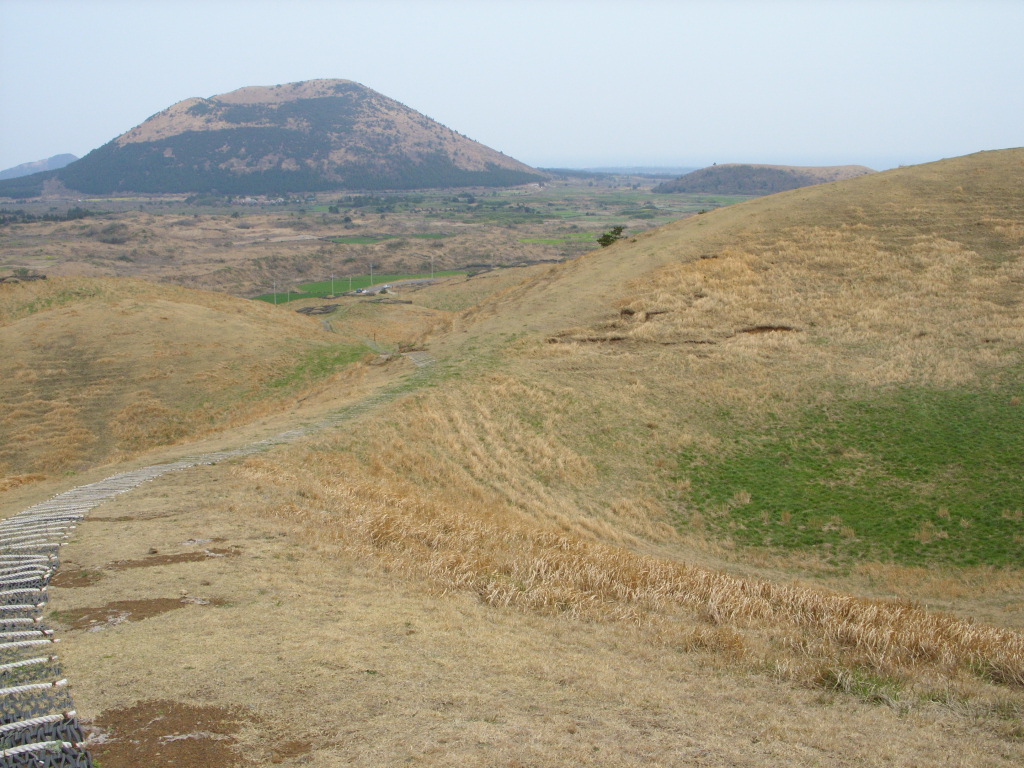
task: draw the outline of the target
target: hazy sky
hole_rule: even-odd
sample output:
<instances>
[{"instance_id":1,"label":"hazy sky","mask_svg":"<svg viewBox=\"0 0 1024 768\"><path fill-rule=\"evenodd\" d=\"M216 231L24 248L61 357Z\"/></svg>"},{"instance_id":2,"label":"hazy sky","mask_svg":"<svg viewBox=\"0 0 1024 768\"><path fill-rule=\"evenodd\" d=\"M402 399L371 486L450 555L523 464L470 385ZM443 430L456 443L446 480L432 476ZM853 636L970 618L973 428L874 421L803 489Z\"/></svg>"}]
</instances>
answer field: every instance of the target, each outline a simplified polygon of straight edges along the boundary
<instances>
[{"instance_id":1,"label":"hazy sky","mask_svg":"<svg viewBox=\"0 0 1024 768\"><path fill-rule=\"evenodd\" d=\"M66 152L82 156L181 99L219 94L250 85L270 85L317 78L356 80L500 151L537 167L588 167L608 165L705 166L717 161L806 165L856 163L879 169L1024 144L1024 0L700 0L161 0L0 0L0 169Z\"/></svg>"}]
</instances>

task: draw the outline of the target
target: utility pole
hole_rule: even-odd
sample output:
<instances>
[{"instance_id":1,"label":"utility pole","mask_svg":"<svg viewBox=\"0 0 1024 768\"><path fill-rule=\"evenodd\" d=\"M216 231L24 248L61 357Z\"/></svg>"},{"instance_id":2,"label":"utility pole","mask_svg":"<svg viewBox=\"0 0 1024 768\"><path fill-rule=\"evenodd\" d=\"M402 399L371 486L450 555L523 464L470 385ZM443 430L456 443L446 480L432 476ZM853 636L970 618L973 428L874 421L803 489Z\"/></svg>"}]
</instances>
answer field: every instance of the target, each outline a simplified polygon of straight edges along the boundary
<instances>
[{"instance_id":1,"label":"utility pole","mask_svg":"<svg viewBox=\"0 0 1024 768\"><path fill-rule=\"evenodd\" d=\"M335 293L334 282L334 275L332 271L331 278L331 293L332 297L333 297Z\"/></svg>"},{"instance_id":2,"label":"utility pole","mask_svg":"<svg viewBox=\"0 0 1024 768\"><path fill-rule=\"evenodd\" d=\"M274 299L274 304L276 307L277 303L277 282L275 278L274 283L273 293Z\"/></svg>"}]
</instances>

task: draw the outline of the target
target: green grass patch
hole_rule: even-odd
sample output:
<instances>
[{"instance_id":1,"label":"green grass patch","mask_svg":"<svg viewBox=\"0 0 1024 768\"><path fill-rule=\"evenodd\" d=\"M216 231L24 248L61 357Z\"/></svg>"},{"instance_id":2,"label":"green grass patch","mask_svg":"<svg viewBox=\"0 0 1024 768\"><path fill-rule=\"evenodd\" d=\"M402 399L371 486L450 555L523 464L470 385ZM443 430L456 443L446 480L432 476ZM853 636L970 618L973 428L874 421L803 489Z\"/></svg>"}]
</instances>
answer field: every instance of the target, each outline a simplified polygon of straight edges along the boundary
<instances>
[{"instance_id":1,"label":"green grass patch","mask_svg":"<svg viewBox=\"0 0 1024 768\"><path fill-rule=\"evenodd\" d=\"M846 669L837 667L822 670L815 679L815 684L826 690L851 694L863 700L875 703L891 705L899 704L904 695L905 682L897 677L881 675L868 670L858 668Z\"/></svg>"},{"instance_id":2,"label":"green grass patch","mask_svg":"<svg viewBox=\"0 0 1024 768\"><path fill-rule=\"evenodd\" d=\"M287 373L268 382L267 386L272 389L295 388L308 385L332 374L340 368L357 361L372 350L363 345L339 345L316 349L308 353Z\"/></svg>"},{"instance_id":3,"label":"green grass patch","mask_svg":"<svg viewBox=\"0 0 1024 768\"><path fill-rule=\"evenodd\" d=\"M690 480L689 504L699 510L704 525L742 545L812 550L841 562L857 559L877 559L916 565L938 562L962 566L1019 566L1024 560L1024 408L1020 384L981 391L898 390L872 399L847 401L805 414L795 421L736 436L728 448L712 456L690 451L681 455L679 478Z\"/></svg>"},{"instance_id":4,"label":"green grass patch","mask_svg":"<svg viewBox=\"0 0 1024 768\"><path fill-rule=\"evenodd\" d=\"M86 284L69 286L47 292L40 296L34 296L30 294L23 296L19 293L12 292L3 296L3 304L0 308L0 325L44 311L73 303L107 295L107 291L94 285Z\"/></svg>"}]
</instances>

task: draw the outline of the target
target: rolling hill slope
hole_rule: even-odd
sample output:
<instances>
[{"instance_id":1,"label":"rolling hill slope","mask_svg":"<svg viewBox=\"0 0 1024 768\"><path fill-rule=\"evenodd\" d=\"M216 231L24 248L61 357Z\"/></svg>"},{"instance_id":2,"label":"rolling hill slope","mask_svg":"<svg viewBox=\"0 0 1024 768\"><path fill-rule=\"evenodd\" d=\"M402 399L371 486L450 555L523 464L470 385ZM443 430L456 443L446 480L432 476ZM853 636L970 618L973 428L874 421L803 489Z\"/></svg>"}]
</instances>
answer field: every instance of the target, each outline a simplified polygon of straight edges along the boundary
<instances>
[{"instance_id":1,"label":"rolling hill slope","mask_svg":"<svg viewBox=\"0 0 1024 768\"><path fill-rule=\"evenodd\" d=\"M356 360L366 351L359 343L330 337L315 322L258 303L126 279L64 279L0 286L0 342L4 351L4 375L0 381L0 399L5 405L0 419L0 483L9 486L129 457L147 449L188 439L281 407L317 379L334 370L330 364Z\"/></svg>"},{"instance_id":2,"label":"rolling hill slope","mask_svg":"<svg viewBox=\"0 0 1024 768\"><path fill-rule=\"evenodd\" d=\"M79 709L105 733L102 762L115 768L183 741L240 764L608 765L1018 765L1024 757L1020 728L1024 663L1020 443L1024 365L1024 149L981 154L787 192L683 220L549 269L437 324L421 341L438 362L410 374L409 366L392 368L383 393L334 429L263 455L166 478L106 506L64 553L85 578L58 589L53 601ZM225 556L202 556L199 547L216 538ZM152 725L173 713L176 731Z\"/></svg>"}]
</instances>

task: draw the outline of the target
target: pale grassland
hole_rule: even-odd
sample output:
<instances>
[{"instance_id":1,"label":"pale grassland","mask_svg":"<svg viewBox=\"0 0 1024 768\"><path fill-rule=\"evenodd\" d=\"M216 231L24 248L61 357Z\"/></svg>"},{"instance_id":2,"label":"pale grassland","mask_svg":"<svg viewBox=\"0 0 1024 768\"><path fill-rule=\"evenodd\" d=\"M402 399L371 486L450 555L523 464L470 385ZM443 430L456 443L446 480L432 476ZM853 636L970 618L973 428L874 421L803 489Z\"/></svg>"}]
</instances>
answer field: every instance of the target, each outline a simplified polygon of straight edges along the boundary
<instances>
[{"instance_id":1,"label":"pale grassland","mask_svg":"<svg viewBox=\"0 0 1024 768\"><path fill-rule=\"evenodd\" d=\"M571 617L563 612L495 608L468 591L442 589L422 576L411 582L391 554L352 555L348 545L331 540L341 528L310 536L287 512L268 517L267 509L285 509L292 500L318 505L295 494L301 485L256 483L223 464L159 479L104 505L79 530L63 567L97 573L102 579L87 587L55 589L51 607L57 614L110 602L185 596L183 607L146 620L112 624L99 631L62 632L64 668L73 682L77 710L89 722L140 701L174 701L235 711L245 725L237 735L216 737L241 750L242 766L388 766L403 763L428 766L528 765L549 768L564 766L810 766L854 764L869 766L1012 766L1023 756L1010 701L995 718L987 708L940 689L934 701L917 701L886 680L832 676L817 686L794 685L785 669L752 669L741 642L749 633L670 611L649 625ZM161 553L198 552L214 537L241 555L127 570L106 568L116 561L144 561L153 547ZM101 764L112 765L119 741L140 737L135 732L108 731ZM148 743L154 753L164 751L174 733ZM563 561L588 549L576 544L559 557ZM282 743L295 751L289 760L278 755ZM193 739L210 726L197 720ZM362 511L376 502L355 502Z\"/></svg>"},{"instance_id":2,"label":"pale grassland","mask_svg":"<svg viewBox=\"0 0 1024 768\"><path fill-rule=\"evenodd\" d=\"M198 566L139 569L129 579L108 570L96 585L59 594L58 609L92 605L134 594L223 596L229 605L198 614L199 606L66 639L70 675L81 675L79 707L90 716L154 697L249 706L273 721L274 733L301 735L314 766L415 764L434 765L1012 765L1021 763L1024 702L1024 582L1020 568L911 568L896 562L837 565L822 553L749 548L700 524L702 515L728 516L742 494L716 510L694 508L679 453L723 450L743 428L790 423L806 409L902 387L961 389L1011 381L1022 366L1023 151L987 154L774 196L689 219L546 270L456 315L399 315L395 340L433 322L425 343L438 362L419 378L389 383L408 395L298 445L160 484L111 504L67 553L80 566L101 570L113 560L187 548L189 540L219 536L243 546L244 555ZM262 732L255 726L238 740L256 749Z\"/></svg>"},{"instance_id":3,"label":"pale grassland","mask_svg":"<svg viewBox=\"0 0 1024 768\"><path fill-rule=\"evenodd\" d=\"M105 279L57 279L0 287L0 331L5 357L0 397L6 406L0 416L0 473L6 486L124 458L152 447L169 444L250 420L306 395L310 383L299 379L287 387L266 386L291 374L306 356L341 344L357 345L355 338L325 333L316 321L256 303L210 293L193 292L174 286L159 287L140 281Z\"/></svg>"},{"instance_id":4,"label":"pale grassland","mask_svg":"<svg viewBox=\"0 0 1024 768\"><path fill-rule=\"evenodd\" d=\"M547 264L526 267L498 269L466 277L457 277L449 278L416 291L411 297L417 304L449 312L459 312L468 310L512 287L522 283L538 273L543 273L551 269Z\"/></svg>"},{"instance_id":5,"label":"pale grassland","mask_svg":"<svg viewBox=\"0 0 1024 768\"><path fill-rule=\"evenodd\" d=\"M695 445L712 451L734 426L778 418L847 393L916 385L951 388L980 384L1021 362L1024 321L1017 310L1022 276L1021 239L1004 222L961 242L945 220L942 236L893 219L828 227L817 219L820 209L806 202L786 209L786 227L762 229L713 248L695 219L549 272L461 317L456 330L475 353L451 352L493 362L394 407L386 421L269 464L253 458L245 471L252 480L301 492L275 513L304 524L310 535L447 589L467 589L490 604L658 625L670 614L675 631L689 625L693 644L707 644L758 668L770 667L802 681L841 681L861 672L896 681L919 697L950 685L960 695L995 702L1022 682L1022 637L1012 630L974 625L906 603L862 599L757 579L755 562L786 572L799 562L797 557L737 551L728 540L701 540L699 523L686 538L670 525L676 515L700 517L682 503L670 470L673 451ZM949 584L977 581L1004 601L1022 586L1019 572L977 570ZM661 267L631 282L618 279L632 257ZM917 219L938 222L946 201L917 200ZM802 577L837 586L827 564L798 566ZM765 199L714 214L723 218L782 204ZM967 615L971 605L934 589L929 597ZM700 255L679 261L657 251L667 242ZM591 321L563 331L574 310ZM695 561L746 574L743 578L690 564ZM581 297L582 272L593 278L594 289ZM878 188L868 186L852 203L872 200ZM999 623L1018 624L1013 606ZM521 302L516 314L502 312L512 302ZM860 181L885 185L884 176Z\"/></svg>"}]
</instances>

